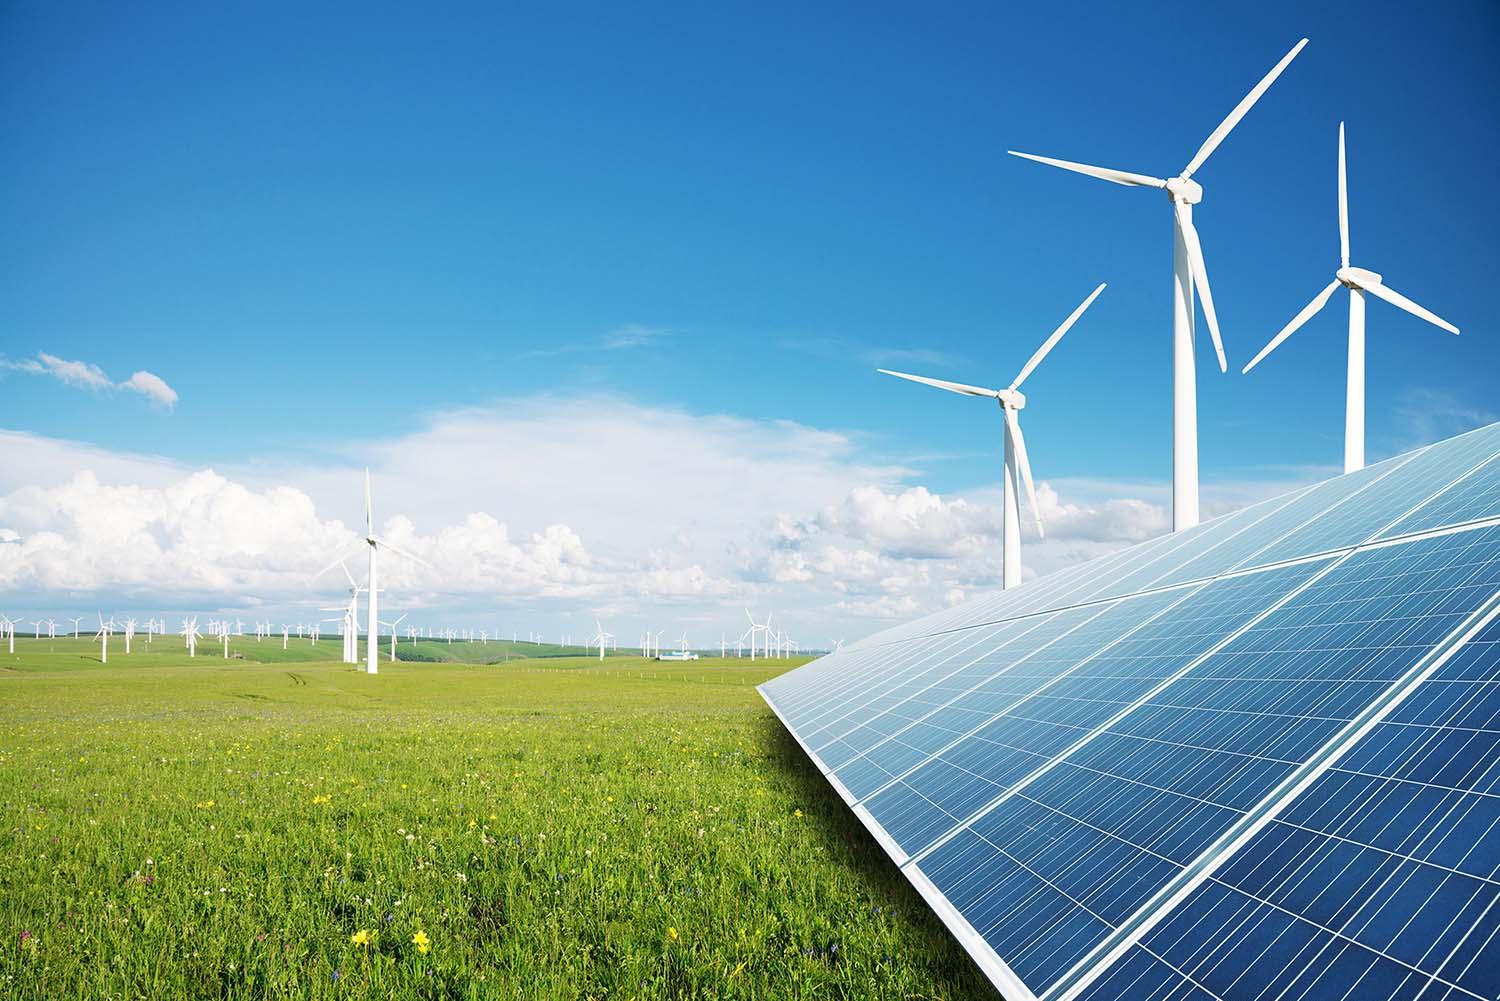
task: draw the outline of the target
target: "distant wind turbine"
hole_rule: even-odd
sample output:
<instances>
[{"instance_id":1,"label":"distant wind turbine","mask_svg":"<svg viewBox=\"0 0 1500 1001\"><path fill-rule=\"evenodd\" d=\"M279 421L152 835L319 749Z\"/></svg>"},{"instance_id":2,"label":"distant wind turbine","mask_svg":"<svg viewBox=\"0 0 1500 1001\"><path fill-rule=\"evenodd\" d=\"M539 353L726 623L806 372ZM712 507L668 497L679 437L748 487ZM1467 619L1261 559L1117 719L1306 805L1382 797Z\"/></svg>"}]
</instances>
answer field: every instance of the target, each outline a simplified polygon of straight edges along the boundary
<instances>
[{"instance_id":1,"label":"distant wind turbine","mask_svg":"<svg viewBox=\"0 0 1500 1001\"><path fill-rule=\"evenodd\" d=\"M1191 178L1308 42L1304 37L1277 63L1216 128L1177 177L1166 179L1010 150L1010 154L1127 186L1146 186L1165 190L1171 202L1174 220L1174 366L1173 531L1188 529L1199 523L1198 467L1193 289L1196 285L1221 371L1228 369L1199 237L1192 220L1193 206L1202 200L1203 188Z\"/></svg>"},{"instance_id":2,"label":"distant wind turbine","mask_svg":"<svg viewBox=\"0 0 1500 1001\"><path fill-rule=\"evenodd\" d=\"M1028 456L1018 414L1026 406L1026 396L1018 391L1021 385L1107 286L1102 282L1048 337L1022 368L1008 388L999 390L951 382L882 369L881 373L924 384L962 395L993 398L998 402L1004 418L1003 502L1003 566L1002 587L1009 590L1021 584L1019 485L1023 480L1040 537L1044 532Z\"/></svg>"},{"instance_id":3,"label":"distant wind turbine","mask_svg":"<svg viewBox=\"0 0 1500 1001\"><path fill-rule=\"evenodd\" d=\"M1338 169L1338 198L1340 245L1340 265L1332 281L1277 334L1266 345L1242 370L1247 373L1291 335L1322 309L1341 285L1350 292L1348 339L1344 471L1348 473L1364 468L1365 459L1365 293L1369 292L1410 313L1455 335L1459 334L1458 328L1385 285L1380 274L1350 265L1348 210L1344 123L1339 128Z\"/></svg>"}]
</instances>

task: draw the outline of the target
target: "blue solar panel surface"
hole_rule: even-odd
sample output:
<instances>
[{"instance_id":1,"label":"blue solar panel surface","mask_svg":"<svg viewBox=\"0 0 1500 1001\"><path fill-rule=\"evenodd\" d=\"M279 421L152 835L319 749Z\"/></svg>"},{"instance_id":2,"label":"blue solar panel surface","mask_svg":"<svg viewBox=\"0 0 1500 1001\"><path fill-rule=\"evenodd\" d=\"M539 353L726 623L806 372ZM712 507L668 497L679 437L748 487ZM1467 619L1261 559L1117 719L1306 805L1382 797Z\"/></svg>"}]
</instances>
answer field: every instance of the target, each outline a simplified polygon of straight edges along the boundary
<instances>
[{"instance_id":1,"label":"blue solar panel surface","mask_svg":"<svg viewBox=\"0 0 1500 1001\"><path fill-rule=\"evenodd\" d=\"M1500 983L1500 635L1500 529L1500 425L1494 425L1001 593L886 632L764 684L761 694L993 980L1012 998L1497 998Z\"/></svg>"}]
</instances>

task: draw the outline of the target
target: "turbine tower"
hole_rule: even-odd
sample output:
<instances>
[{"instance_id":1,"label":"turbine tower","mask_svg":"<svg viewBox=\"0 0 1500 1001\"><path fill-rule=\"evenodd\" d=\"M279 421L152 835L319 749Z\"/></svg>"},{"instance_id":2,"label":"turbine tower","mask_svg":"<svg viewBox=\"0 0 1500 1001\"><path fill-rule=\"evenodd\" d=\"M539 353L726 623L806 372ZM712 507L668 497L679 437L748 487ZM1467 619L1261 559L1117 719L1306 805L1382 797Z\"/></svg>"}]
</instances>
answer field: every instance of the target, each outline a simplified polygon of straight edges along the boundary
<instances>
[{"instance_id":1,"label":"turbine tower","mask_svg":"<svg viewBox=\"0 0 1500 1001\"><path fill-rule=\"evenodd\" d=\"M1350 292L1349 309L1344 468L1345 474L1363 468L1365 460L1365 293L1369 292L1412 314L1453 334L1459 334L1459 329L1385 285L1380 274L1350 265L1345 144L1345 129L1341 121L1339 131L1338 166L1338 189L1340 264L1333 281L1291 320L1242 370L1247 373L1291 335L1322 309L1341 285Z\"/></svg>"},{"instance_id":2,"label":"turbine tower","mask_svg":"<svg viewBox=\"0 0 1500 1001\"><path fill-rule=\"evenodd\" d=\"M998 390L945 381L883 369L879 372L967 396L988 397L998 401L1004 420L1003 513L1003 566L1002 589L1011 589L1020 585L1022 577L1020 549L1019 489L1018 472L1024 482L1039 536L1043 534L1041 514L1037 502L1032 474L1018 415L1026 403L1026 397L1018 391L1020 386L1107 286L1102 282L1052 333L1027 362L1007 389Z\"/></svg>"},{"instance_id":3,"label":"turbine tower","mask_svg":"<svg viewBox=\"0 0 1500 1001\"><path fill-rule=\"evenodd\" d=\"M1308 42L1304 37L1285 55L1216 128L1177 177L1165 179L1010 150L1010 154L1127 186L1146 186L1165 190L1171 200L1174 222L1174 342L1173 529L1180 532L1199 523L1198 460L1196 406L1196 384L1193 291L1196 287L1222 372L1228 369L1203 258L1200 240L1192 220L1193 206L1202 200L1203 188L1191 178Z\"/></svg>"}]
</instances>

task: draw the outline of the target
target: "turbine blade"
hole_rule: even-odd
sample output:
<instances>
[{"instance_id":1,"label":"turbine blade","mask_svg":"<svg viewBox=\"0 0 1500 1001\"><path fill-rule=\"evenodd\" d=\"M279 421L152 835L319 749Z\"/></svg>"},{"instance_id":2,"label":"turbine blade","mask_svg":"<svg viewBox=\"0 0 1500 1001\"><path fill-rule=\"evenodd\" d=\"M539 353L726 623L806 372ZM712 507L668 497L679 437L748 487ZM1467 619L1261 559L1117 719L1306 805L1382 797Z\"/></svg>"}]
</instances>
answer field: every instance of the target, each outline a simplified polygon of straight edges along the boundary
<instances>
[{"instance_id":1,"label":"turbine blade","mask_svg":"<svg viewBox=\"0 0 1500 1001\"><path fill-rule=\"evenodd\" d=\"M1208 138L1181 174L1182 178L1188 178L1199 168L1292 61L1307 43L1309 39L1303 38L1278 62L1230 113Z\"/></svg>"},{"instance_id":2,"label":"turbine blade","mask_svg":"<svg viewBox=\"0 0 1500 1001\"><path fill-rule=\"evenodd\" d=\"M1336 279L1319 293L1287 324L1281 329L1242 370L1242 374L1246 374L1294 332L1325 306L1334 292L1342 284Z\"/></svg>"},{"instance_id":3,"label":"turbine blade","mask_svg":"<svg viewBox=\"0 0 1500 1001\"><path fill-rule=\"evenodd\" d=\"M753 618L747 607L747 609L745 609L745 613L750 624L752 628L755 627L755 623L753 622Z\"/></svg>"},{"instance_id":4,"label":"turbine blade","mask_svg":"<svg viewBox=\"0 0 1500 1001\"><path fill-rule=\"evenodd\" d=\"M1344 122L1340 122L1339 131L1338 166L1338 196L1341 262L1341 267L1348 267L1350 259L1346 167Z\"/></svg>"},{"instance_id":5,"label":"turbine blade","mask_svg":"<svg viewBox=\"0 0 1500 1001\"><path fill-rule=\"evenodd\" d=\"M310 584L336 567L341 566L344 560L358 553L360 548L365 544L361 542L342 553L330 564L308 579L308 583ZM346 567L345 572L347 576L348 571Z\"/></svg>"},{"instance_id":6,"label":"turbine blade","mask_svg":"<svg viewBox=\"0 0 1500 1001\"><path fill-rule=\"evenodd\" d=\"M997 390L930 378L884 369L876 369L881 373L920 383L963 395L994 398L999 396Z\"/></svg>"},{"instance_id":7,"label":"turbine blade","mask_svg":"<svg viewBox=\"0 0 1500 1001\"><path fill-rule=\"evenodd\" d=\"M1453 334L1459 334L1459 329L1423 307L1392 289L1382 283L1374 283L1370 285L1361 287L1392 304Z\"/></svg>"},{"instance_id":8,"label":"turbine blade","mask_svg":"<svg viewBox=\"0 0 1500 1001\"><path fill-rule=\"evenodd\" d=\"M1063 336L1075 323L1106 287L1106 283L1100 283L1093 291L1067 318L1049 337L1025 365L1009 388L1013 390L1017 389Z\"/></svg>"},{"instance_id":9,"label":"turbine blade","mask_svg":"<svg viewBox=\"0 0 1500 1001\"><path fill-rule=\"evenodd\" d=\"M1036 522L1039 538L1044 536L1042 523L1027 452L1016 411L1009 407L1004 407L1005 420L1012 438L1016 457L1022 479L1026 488L1031 509Z\"/></svg>"},{"instance_id":10,"label":"turbine blade","mask_svg":"<svg viewBox=\"0 0 1500 1001\"><path fill-rule=\"evenodd\" d=\"M421 558L390 543L379 537L374 537L378 548L387 549L394 553L431 570L437 570L432 564Z\"/></svg>"},{"instance_id":11,"label":"turbine blade","mask_svg":"<svg viewBox=\"0 0 1500 1001\"><path fill-rule=\"evenodd\" d=\"M1165 179L1109 168L1096 166L1016 151L1008 150L1011 155L1041 163L1084 174L1125 186L1141 186L1164 188L1166 184Z\"/></svg>"},{"instance_id":12,"label":"turbine blade","mask_svg":"<svg viewBox=\"0 0 1500 1001\"><path fill-rule=\"evenodd\" d=\"M1222 372L1227 372L1227 362L1219 329L1198 234L1181 203L1174 202L1174 213L1189 256L1189 267L1202 304L1203 310Z\"/></svg>"},{"instance_id":13,"label":"turbine blade","mask_svg":"<svg viewBox=\"0 0 1500 1001\"><path fill-rule=\"evenodd\" d=\"M373 522L370 477L368 467L365 470L365 491L366 513L367 536L373 534Z\"/></svg>"}]
</instances>

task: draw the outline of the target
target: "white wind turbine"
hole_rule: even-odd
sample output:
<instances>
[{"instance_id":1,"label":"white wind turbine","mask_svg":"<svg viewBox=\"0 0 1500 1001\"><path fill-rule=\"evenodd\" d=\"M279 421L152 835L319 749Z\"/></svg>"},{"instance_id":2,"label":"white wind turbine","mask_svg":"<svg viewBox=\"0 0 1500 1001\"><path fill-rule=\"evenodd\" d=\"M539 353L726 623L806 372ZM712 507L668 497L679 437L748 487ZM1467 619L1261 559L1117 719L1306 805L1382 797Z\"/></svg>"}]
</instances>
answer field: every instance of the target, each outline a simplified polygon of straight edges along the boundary
<instances>
[{"instance_id":1,"label":"white wind turbine","mask_svg":"<svg viewBox=\"0 0 1500 1001\"><path fill-rule=\"evenodd\" d=\"M2 630L8 642L9 650L10 654L14 655L15 631L15 621L5 617L0 617L0 630Z\"/></svg>"},{"instance_id":2,"label":"white wind turbine","mask_svg":"<svg viewBox=\"0 0 1500 1001\"><path fill-rule=\"evenodd\" d=\"M1019 498L1020 482L1024 482L1039 536L1044 532L1028 456L1019 422L1019 411L1026 406L1026 397L1018 389L1106 287L1102 282L1049 336L1025 364L1008 388L999 390L951 382L882 369L879 372L967 396L994 398L998 402L1004 418L1003 503L1003 565L1002 588L1007 589L1018 587L1021 581Z\"/></svg>"},{"instance_id":3,"label":"white wind turbine","mask_svg":"<svg viewBox=\"0 0 1500 1001\"><path fill-rule=\"evenodd\" d=\"M197 617L184 620L182 630L190 657L195 657L197 640L202 637L197 624Z\"/></svg>"},{"instance_id":4,"label":"white wind turbine","mask_svg":"<svg viewBox=\"0 0 1500 1001\"><path fill-rule=\"evenodd\" d=\"M589 645L597 645L599 649L599 660L603 661L605 657L605 652L607 641L613 638L613 634L606 632L598 620L596 620L596 635L589 641Z\"/></svg>"},{"instance_id":5,"label":"white wind turbine","mask_svg":"<svg viewBox=\"0 0 1500 1001\"><path fill-rule=\"evenodd\" d=\"M389 662L395 662L396 658L396 651L398 636L398 625L405 619L409 613L404 613L393 622L387 623L391 631L390 637Z\"/></svg>"},{"instance_id":6,"label":"white wind turbine","mask_svg":"<svg viewBox=\"0 0 1500 1001\"><path fill-rule=\"evenodd\" d=\"M107 664L108 658L108 640L114 625L113 618L107 621L103 617L101 611L98 616L99 620L99 631L95 636L101 640L101 663Z\"/></svg>"},{"instance_id":7,"label":"white wind turbine","mask_svg":"<svg viewBox=\"0 0 1500 1001\"><path fill-rule=\"evenodd\" d=\"M124 633L125 653L128 655L131 651L131 643L135 634L137 622L134 618L126 618L124 625Z\"/></svg>"},{"instance_id":8,"label":"white wind turbine","mask_svg":"<svg viewBox=\"0 0 1500 1001\"><path fill-rule=\"evenodd\" d=\"M80 631L80 624L84 617L80 616L75 618L70 618L70 620L74 625L74 638L78 640Z\"/></svg>"},{"instance_id":9,"label":"white wind turbine","mask_svg":"<svg viewBox=\"0 0 1500 1001\"><path fill-rule=\"evenodd\" d=\"M758 634L762 639L761 650L763 658L769 658L771 637L770 624L773 618L773 613L768 614L766 623L756 623L748 609L744 609L751 628L747 631L750 642L751 661L756 660L756 638Z\"/></svg>"},{"instance_id":10,"label":"white wind turbine","mask_svg":"<svg viewBox=\"0 0 1500 1001\"><path fill-rule=\"evenodd\" d=\"M432 569L431 564L397 547L374 534L372 501L369 471L365 469L365 480L366 534L362 544L368 548L368 573L366 587L368 591L367 613L368 621L366 647L367 651L366 672L370 674L378 674L378 639L379 635L378 602L379 598L378 575L378 554L380 550L387 549L422 566ZM333 563L318 574L332 569Z\"/></svg>"},{"instance_id":11,"label":"white wind turbine","mask_svg":"<svg viewBox=\"0 0 1500 1001\"><path fill-rule=\"evenodd\" d=\"M1308 42L1304 37L1277 63L1216 128L1177 177L1168 179L1018 152L1008 151L1013 155L1128 186L1146 186L1165 190L1172 204L1174 221L1174 353L1173 530L1178 531L1197 525L1199 517L1193 287L1197 289L1222 372L1228 369L1203 257L1200 239L1192 221L1193 206L1202 200L1203 188L1191 178Z\"/></svg>"},{"instance_id":12,"label":"white wind turbine","mask_svg":"<svg viewBox=\"0 0 1500 1001\"><path fill-rule=\"evenodd\" d=\"M1344 471L1348 473L1364 468L1365 436L1365 293L1368 292L1457 336L1459 329L1385 285L1381 275L1365 269L1350 266L1347 187L1344 125L1341 121L1339 131L1338 166L1338 198L1341 265L1335 273L1334 280L1291 320L1242 370L1246 374L1279 345L1323 308L1341 285L1350 292L1348 339Z\"/></svg>"}]
</instances>

